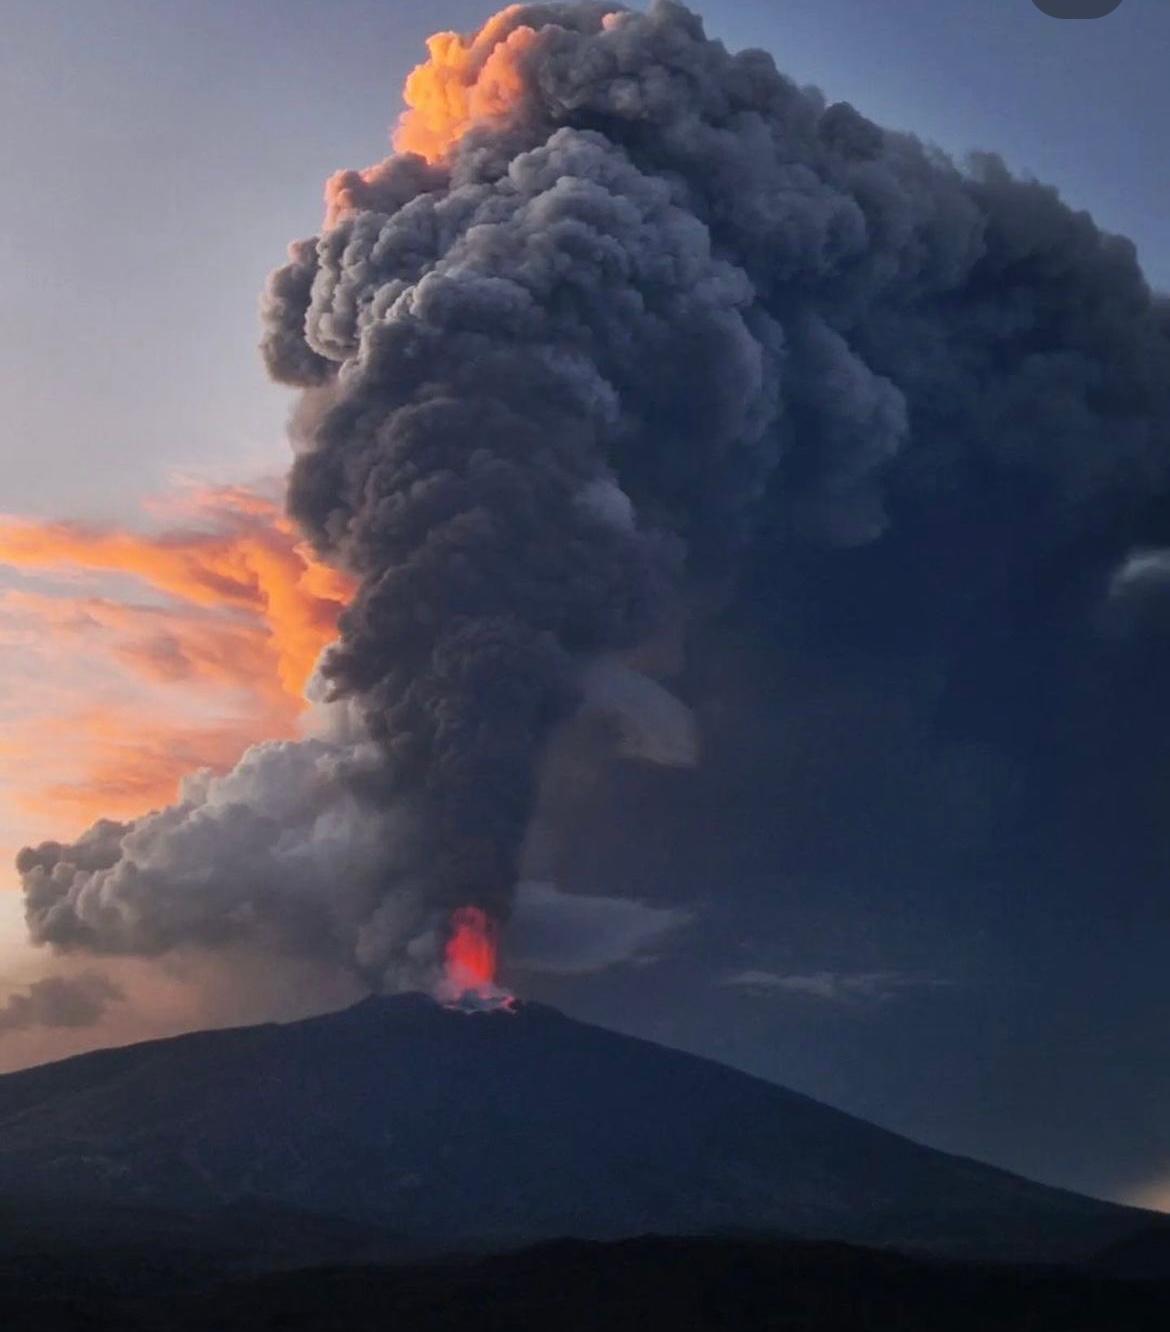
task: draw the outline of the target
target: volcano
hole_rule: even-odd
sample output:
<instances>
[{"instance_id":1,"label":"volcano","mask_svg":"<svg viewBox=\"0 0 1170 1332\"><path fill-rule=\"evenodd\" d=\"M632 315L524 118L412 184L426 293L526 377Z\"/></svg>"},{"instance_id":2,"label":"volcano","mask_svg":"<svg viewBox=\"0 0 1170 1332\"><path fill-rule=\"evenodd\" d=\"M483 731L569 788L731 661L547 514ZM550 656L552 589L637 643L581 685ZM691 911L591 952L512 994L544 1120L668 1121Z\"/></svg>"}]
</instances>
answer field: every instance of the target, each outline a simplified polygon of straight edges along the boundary
<instances>
[{"instance_id":1,"label":"volcano","mask_svg":"<svg viewBox=\"0 0 1170 1332\"><path fill-rule=\"evenodd\" d=\"M0 1198L37 1207L139 1208L213 1217L233 1208L282 1209L404 1237L417 1248L498 1247L561 1236L601 1239L640 1235L750 1234L839 1240L950 1255L1055 1260L1085 1257L1152 1225L1151 1215L1036 1184L991 1167L931 1150L805 1097L711 1061L585 1024L534 1002L483 1012L454 1011L420 995L370 998L344 1011L296 1022L206 1032L99 1052L0 1077Z\"/></svg>"}]
</instances>

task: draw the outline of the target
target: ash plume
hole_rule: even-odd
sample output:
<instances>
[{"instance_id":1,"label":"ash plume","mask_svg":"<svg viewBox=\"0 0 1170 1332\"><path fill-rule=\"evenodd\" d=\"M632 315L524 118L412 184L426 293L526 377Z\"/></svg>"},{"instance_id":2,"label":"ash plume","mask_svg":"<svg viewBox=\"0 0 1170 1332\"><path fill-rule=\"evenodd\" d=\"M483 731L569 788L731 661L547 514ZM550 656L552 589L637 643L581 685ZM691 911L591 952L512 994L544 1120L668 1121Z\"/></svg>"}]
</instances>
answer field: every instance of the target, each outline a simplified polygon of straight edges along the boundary
<instances>
[{"instance_id":1,"label":"ash plume","mask_svg":"<svg viewBox=\"0 0 1170 1332\"><path fill-rule=\"evenodd\" d=\"M83 973L72 977L60 976L46 977L31 983L22 991L13 992L0 1007L0 1035L39 1027L54 1028L80 1028L94 1025L101 1020L110 1004L123 1000L124 996L120 988L107 978L97 973Z\"/></svg>"},{"instance_id":2,"label":"ash plume","mask_svg":"<svg viewBox=\"0 0 1170 1332\"><path fill-rule=\"evenodd\" d=\"M385 979L427 962L452 910L468 905L508 918L545 749L564 723L614 697L616 749L681 767L705 763L686 708L655 691L678 691L702 721L707 666L748 634L756 655L782 651L839 691L848 664L883 663L907 701L889 734L950 773L928 732L956 698L1007 688L1007 651L981 676L969 646L999 640L1040 588L1063 571L1068 623L1075 622L1130 550L1154 544L1170 466L1170 309L1149 291L1130 245L986 154L965 166L785 78L762 51L728 53L681 3L657 0L645 14L598 3L512 5L472 38L433 38L430 61L411 77L394 156L330 180L326 229L294 245L263 296L263 354L272 377L303 391L293 417L289 509L322 557L355 577L359 588L319 669L319 688L358 737L257 750L228 779L196 780L175 809L21 853L32 936L60 948L139 953L228 938L329 955ZM649 698L667 741L632 737L627 717ZM826 806L848 789L849 745L831 751ZM743 764L715 726L711 772L725 778ZM779 684L752 695L765 718L784 707ZM940 783L887 787L927 805ZM992 723L963 740L1011 749ZM1017 651L1055 660L1033 635ZM287 766L298 798L283 800Z\"/></svg>"}]
</instances>

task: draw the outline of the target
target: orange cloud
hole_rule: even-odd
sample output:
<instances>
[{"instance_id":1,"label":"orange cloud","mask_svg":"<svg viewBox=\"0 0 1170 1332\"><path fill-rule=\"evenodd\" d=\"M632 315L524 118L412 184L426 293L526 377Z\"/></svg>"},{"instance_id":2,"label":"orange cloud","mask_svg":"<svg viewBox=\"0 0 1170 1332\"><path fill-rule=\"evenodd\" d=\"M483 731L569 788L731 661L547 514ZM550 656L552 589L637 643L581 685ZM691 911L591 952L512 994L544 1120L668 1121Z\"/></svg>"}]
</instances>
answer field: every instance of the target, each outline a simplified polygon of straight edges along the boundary
<instances>
[{"instance_id":1,"label":"orange cloud","mask_svg":"<svg viewBox=\"0 0 1170 1332\"><path fill-rule=\"evenodd\" d=\"M6 648L0 686L0 834L38 836L50 830L67 836L101 814L131 816L174 799L180 777L203 766L223 771L252 742L295 735L307 679L322 648L334 637L339 614L352 592L351 580L314 560L273 497L260 490L226 487L185 493L153 508L168 521L157 530L0 518L0 565L23 573L23 583L0 591L0 643Z\"/></svg>"},{"instance_id":2,"label":"orange cloud","mask_svg":"<svg viewBox=\"0 0 1170 1332\"><path fill-rule=\"evenodd\" d=\"M0 520L0 564L43 572L54 570L107 572L130 575L184 604L247 615L269 644L280 683L288 695L298 700L321 647L334 635L338 612L351 591L347 578L316 563L275 502L259 493L228 487L192 493L189 501L190 527L153 534L64 522L41 522L17 519Z\"/></svg>"},{"instance_id":3,"label":"orange cloud","mask_svg":"<svg viewBox=\"0 0 1170 1332\"><path fill-rule=\"evenodd\" d=\"M265 737L252 719L184 725L149 712L135 721L124 709L81 709L65 716L40 718L36 724L0 739L0 766L25 776L13 803L34 816L49 815L55 833L83 827L102 817L131 817L174 800L181 778L205 766L221 771L229 768L249 745ZM45 762L46 750L67 762Z\"/></svg>"},{"instance_id":4,"label":"orange cloud","mask_svg":"<svg viewBox=\"0 0 1170 1332\"><path fill-rule=\"evenodd\" d=\"M267 626L250 617L185 607L134 604L103 597L74 597L14 590L0 597L0 606L9 618L36 625L41 635L81 649L85 638L104 637L109 653L143 680L158 683L211 683L227 689L242 688L266 699L275 712L299 707L299 697L286 691L276 669L276 652Z\"/></svg>"}]
</instances>

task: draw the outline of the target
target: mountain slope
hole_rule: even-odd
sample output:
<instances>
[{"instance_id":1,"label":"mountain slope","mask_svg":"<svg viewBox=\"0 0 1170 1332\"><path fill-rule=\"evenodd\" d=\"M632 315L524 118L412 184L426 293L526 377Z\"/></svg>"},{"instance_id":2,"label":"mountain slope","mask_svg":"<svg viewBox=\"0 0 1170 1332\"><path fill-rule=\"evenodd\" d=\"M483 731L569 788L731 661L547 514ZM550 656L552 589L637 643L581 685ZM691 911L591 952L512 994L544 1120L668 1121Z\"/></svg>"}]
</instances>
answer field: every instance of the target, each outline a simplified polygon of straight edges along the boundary
<instances>
[{"instance_id":1,"label":"mountain slope","mask_svg":"<svg viewBox=\"0 0 1170 1332\"><path fill-rule=\"evenodd\" d=\"M295 1023L203 1033L88 1055L0 1078L0 1195L207 1210L252 1202L362 1221L419 1242L498 1244L562 1235L590 1237L747 1230L1014 1258L1074 1257L1100 1249L1151 1223L1149 1215L1043 1187L980 1164L932 1151L789 1091L706 1060L583 1024L536 1004L511 1013L467 1014L445 1010L421 995L368 1000L340 1013Z\"/></svg>"}]
</instances>

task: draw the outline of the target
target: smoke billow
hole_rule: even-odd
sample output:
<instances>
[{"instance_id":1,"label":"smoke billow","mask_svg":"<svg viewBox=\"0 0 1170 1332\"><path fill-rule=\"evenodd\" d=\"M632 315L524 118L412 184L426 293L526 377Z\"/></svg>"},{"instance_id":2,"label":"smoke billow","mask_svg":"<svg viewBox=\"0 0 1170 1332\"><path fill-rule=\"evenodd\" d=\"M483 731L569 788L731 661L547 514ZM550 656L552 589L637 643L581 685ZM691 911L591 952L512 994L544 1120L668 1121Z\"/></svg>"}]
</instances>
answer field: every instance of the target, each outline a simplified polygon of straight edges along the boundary
<instances>
[{"instance_id":1,"label":"smoke billow","mask_svg":"<svg viewBox=\"0 0 1170 1332\"><path fill-rule=\"evenodd\" d=\"M0 1007L0 1035L37 1028L80 1028L94 1025L100 1021L110 1004L125 998L120 988L107 978L97 973L83 973L73 977L51 976L32 982L25 990L12 993Z\"/></svg>"},{"instance_id":2,"label":"smoke billow","mask_svg":"<svg viewBox=\"0 0 1170 1332\"><path fill-rule=\"evenodd\" d=\"M915 662L897 741L912 747L958 697L981 692L969 646L1002 635L1056 569L1087 606L1133 549L1157 543L1151 515L1166 490L1170 460L1170 311L1148 291L1131 246L987 155L964 167L786 79L763 52L728 53L679 2L656 0L645 14L588 1L511 6L469 40L445 34L410 81L393 157L330 181L323 234L294 244L265 291L263 351L271 376L303 391L293 417L289 509L322 557L357 578L357 592L318 671L322 694L346 716L347 737L259 748L225 779L194 778L179 805L128 825L100 824L73 846L50 844L21 854L33 938L62 948L145 953L230 939L328 955L380 977L398 978L433 959L450 913L467 905L507 919L549 739L575 715L612 711L618 755L686 766L698 757L693 717L661 681L701 709L705 675L692 668L741 636L800 657L805 678L840 682L845 662ZM972 738L984 747L1001 739L980 722ZM779 688L754 697L774 710Z\"/></svg>"}]
</instances>

